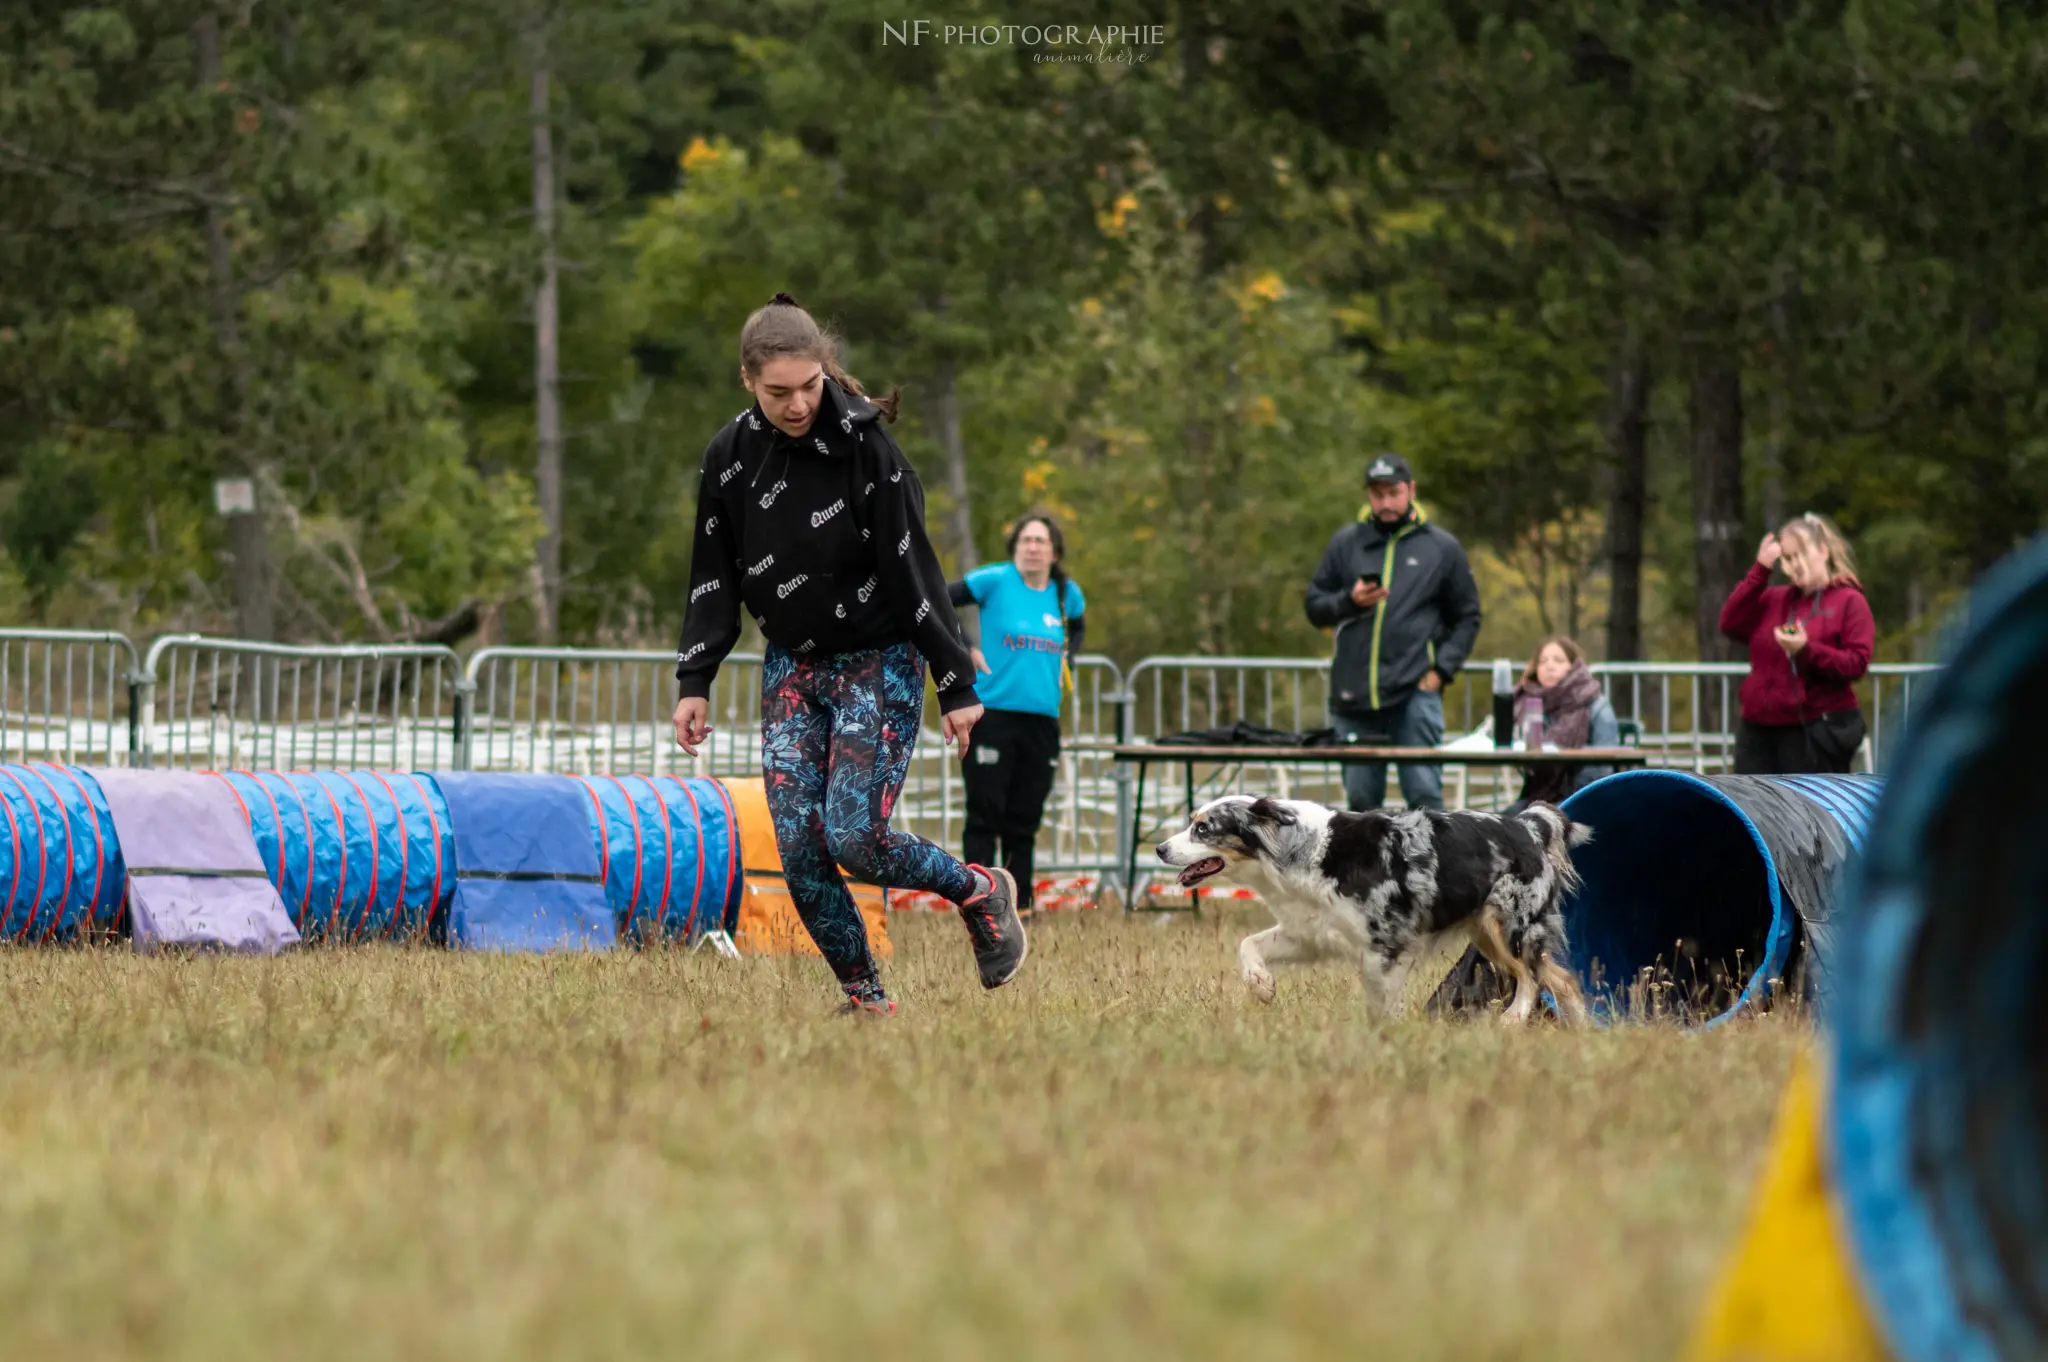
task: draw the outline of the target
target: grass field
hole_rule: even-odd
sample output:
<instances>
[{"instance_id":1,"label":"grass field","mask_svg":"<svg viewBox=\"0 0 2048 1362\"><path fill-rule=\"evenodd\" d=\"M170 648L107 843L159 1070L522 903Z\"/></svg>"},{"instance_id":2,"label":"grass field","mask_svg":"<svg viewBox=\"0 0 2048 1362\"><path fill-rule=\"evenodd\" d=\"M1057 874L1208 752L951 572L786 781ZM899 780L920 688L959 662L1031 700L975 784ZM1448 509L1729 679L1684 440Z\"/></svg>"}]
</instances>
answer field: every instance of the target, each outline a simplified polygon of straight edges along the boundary
<instances>
[{"instance_id":1,"label":"grass field","mask_svg":"<svg viewBox=\"0 0 2048 1362\"><path fill-rule=\"evenodd\" d=\"M957 921L899 916L892 985L906 1010L892 1021L841 1019L822 963L690 957L479 958L392 949L252 960L145 960L115 951L0 955L6 1022L0 1029L0 1356L200 1358L1669 1358L1735 1226L1802 1026L1771 1019L1698 1035L1656 1025L1588 1035L1451 1022L1365 1023L1354 978L1338 967L1285 975L1273 1008L1248 1002L1234 976L1234 942L1258 917L1130 922L1105 912L1042 923L1026 973L1006 991L981 993Z\"/></svg>"}]
</instances>

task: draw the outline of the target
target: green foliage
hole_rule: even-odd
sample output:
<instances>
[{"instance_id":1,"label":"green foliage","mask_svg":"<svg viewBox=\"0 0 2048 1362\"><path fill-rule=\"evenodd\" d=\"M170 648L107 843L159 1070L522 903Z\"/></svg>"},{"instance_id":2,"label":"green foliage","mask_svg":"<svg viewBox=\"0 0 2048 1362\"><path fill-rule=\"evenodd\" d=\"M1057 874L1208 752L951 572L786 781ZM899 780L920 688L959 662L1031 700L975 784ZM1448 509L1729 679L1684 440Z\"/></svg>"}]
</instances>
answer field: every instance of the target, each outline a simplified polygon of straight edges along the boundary
<instances>
[{"instance_id":1,"label":"green foliage","mask_svg":"<svg viewBox=\"0 0 2048 1362\"><path fill-rule=\"evenodd\" d=\"M1119 210L1111 226L1124 246L1125 274L1104 296L1084 298L1074 307L1071 337L1019 371L985 376L972 392L984 414L974 434L1003 472L981 484L982 503L1007 521L1037 503L1066 519L1073 571L1090 596L1091 640L1126 661L1152 652L1295 653L1324 646L1302 611L1308 573L1327 539L1351 520L1363 499L1361 475L1368 454L1385 443L1384 406L1357 379L1357 363L1334 350L1335 320L1330 302L1266 269L1204 277L1186 203L1156 179Z\"/></svg>"},{"instance_id":2,"label":"green foliage","mask_svg":"<svg viewBox=\"0 0 2048 1362\"><path fill-rule=\"evenodd\" d=\"M1569 331L1594 371L1611 358L1624 323L1638 329L1658 370L1682 384L1689 346L1732 347L1744 370L1751 528L1762 533L1766 446L1781 449L1785 505L1832 512L1864 546L1881 625L1906 626L2048 517L2048 474L2035 453L2042 420L2042 257L2030 198L2012 187L2041 183L2039 63L2043 19L2014 9L1901 1L1784 12L1604 0L1540 10L1492 3L1454 11L1423 2L1387 6L1385 34L1367 61L1404 130L1389 146L1403 183L1502 215L1524 239L1544 233L1564 247L1527 276L1523 316L1566 283L1586 305ZM1683 464L1683 410L1652 441L1662 458Z\"/></svg>"},{"instance_id":3,"label":"green foliage","mask_svg":"<svg viewBox=\"0 0 2048 1362\"><path fill-rule=\"evenodd\" d=\"M38 441L23 451L13 495L0 516L0 530L25 586L37 596L45 597L65 574L67 553L90 522L96 506L94 473L64 447Z\"/></svg>"},{"instance_id":4,"label":"green foliage","mask_svg":"<svg viewBox=\"0 0 2048 1362\"><path fill-rule=\"evenodd\" d=\"M1017 46L889 42L887 5L612 3L510 10L469 0L223 11L219 80L197 81L195 40L208 0L81 6L30 0L0 18L0 605L12 618L125 627L230 627L235 593L213 479L255 469L264 480L280 632L314 638L412 635L478 604L501 639L525 635L535 541L531 65L544 48L556 159L565 450L564 640L652 643L676 627L698 451L741 404L734 340L748 311L787 287L848 336L852 372L907 391L900 437L923 473L941 551L953 550L941 396L957 399L972 530L983 552L1029 503L1067 511L1074 567L1108 651L1317 652L1298 599L1317 549L1356 512L1358 464L1380 446L1409 454L1431 513L1469 543L1498 602L1482 652L1603 618L1612 475L1606 393L1626 334L1653 373L1644 632L1665 655L1688 646L1695 583L1685 371L1701 345L1735 357L1744 377L1748 529L1761 533L1766 499L1835 514L1858 544L1887 650L1904 654L1976 570L2048 519L2048 262L2039 235L2045 19L2019 8L1897 0L1782 12L1700 3L1251 3L1214 14L1182 6L1144 63L1050 64ZM1100 22L1086 7L1054 2L1033 22Z\"/></svg>"},{"instance_id":5,"label":"green foliage","mask_svg":"<svg viewBox=\"0 0 2048 1362\"><path fill-rule=\"evenodd\" d=\"M423 479L463 477L466 447L453 431L446 301L419 295L375 191L385 170L372 139L357 139L365 68L381 38L358 21L267 15L265 23L221 23L218 81L198 83L200 4L134 10L17 9L9 23L10 97L0 109L0 207L9 275L24 284L0 302L0 384L15 392L16 482L0 532L33 593L31 607L60 622L223 628L227 615L222 523L210 511L213 478L254 472L264 490L284 628L329 637L371 627L378 597L405 614L407 589L391 549L451 537L453 553L503 558L519 523L494 507L475 515L450 498L427 517L411 488ZM93 590L68 596L82 617L62 618L67 578ZM413 589L411 606L430 609L434 594ZM365 594L340 584L349 573L366 577ZM208 206L218 208L219 239L209 237Z\"/></svg>"}]
</instances>

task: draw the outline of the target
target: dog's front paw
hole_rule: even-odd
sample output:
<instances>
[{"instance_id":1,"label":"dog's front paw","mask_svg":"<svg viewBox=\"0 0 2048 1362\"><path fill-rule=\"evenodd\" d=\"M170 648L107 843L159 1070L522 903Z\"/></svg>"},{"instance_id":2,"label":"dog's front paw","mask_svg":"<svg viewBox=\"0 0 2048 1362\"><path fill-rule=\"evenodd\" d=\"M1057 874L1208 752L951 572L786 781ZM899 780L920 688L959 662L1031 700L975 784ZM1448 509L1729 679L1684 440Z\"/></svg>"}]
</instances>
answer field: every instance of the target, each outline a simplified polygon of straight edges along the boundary
<instances>
[{"instance_id":1,"label":"dog's front paw","mask_svg":"<svg viewBox=\"0 0 2048 1362\"><path fill-rule=\"evenodd\" d=\"M1277 986L1273 975L1264 969L1246 970L1243 977L1254 997L1262 1004L1270 1004L1275 1000Z\"/></svg>"}]
</instances>

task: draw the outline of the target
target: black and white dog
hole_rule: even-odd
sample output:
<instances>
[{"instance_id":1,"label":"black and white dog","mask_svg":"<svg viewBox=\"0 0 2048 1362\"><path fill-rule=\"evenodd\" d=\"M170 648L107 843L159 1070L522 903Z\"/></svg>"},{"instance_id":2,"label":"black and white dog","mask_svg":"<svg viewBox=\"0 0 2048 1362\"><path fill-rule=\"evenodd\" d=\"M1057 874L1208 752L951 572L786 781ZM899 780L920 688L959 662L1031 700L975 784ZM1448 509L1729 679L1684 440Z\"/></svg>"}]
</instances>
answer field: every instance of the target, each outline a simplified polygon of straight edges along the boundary
<instances>
[{"instance_id":1,"label":"black and white dog","mask_svg":"<svg viewBox=\"0 0 2048 1362\"><path fill-rule=\"evenodd\" d=\"M1163 863L1180 868L1179 882L1188 888L1220 876L1256 891L1272 910L1277 925L1243 940L1238 951L1242 976L1260 1001L1271 1002L1276 992L1269 966L1340 956L1360 961L1369 1004L1381 1014L1396 1011L1409 968L1457 935L1470 940L1516 988L1504 1020L1525 1022L1545 989L1566 1021L1583 1021L1587 1008L1568 963L1561 904L1578 882L1569 849L1590 839L1592 830L1542 802L1511 818L1472 812L1345 813L1310 802L1231 796L1204 805L1188 827L1156 848Z\"/></svg>"}]
</instances>

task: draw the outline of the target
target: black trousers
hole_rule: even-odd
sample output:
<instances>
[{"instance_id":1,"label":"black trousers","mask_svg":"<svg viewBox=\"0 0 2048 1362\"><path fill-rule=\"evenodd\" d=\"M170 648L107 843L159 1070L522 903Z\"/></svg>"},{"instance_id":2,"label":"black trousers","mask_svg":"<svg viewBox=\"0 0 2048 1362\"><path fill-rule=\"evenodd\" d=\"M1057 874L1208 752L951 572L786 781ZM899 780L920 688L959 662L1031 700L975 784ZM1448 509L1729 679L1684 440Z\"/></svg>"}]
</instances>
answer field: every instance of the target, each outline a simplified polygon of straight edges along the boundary
<instances>
[{"instance_id":1,"label":"black trousers","mask_svg":"<svg viewBox=\"0 0 2048 1362\"><path fill-rule=\"evenodd\" d=\"M1855 750L1838 759L1831 759L1819 751L1800 725L1761 725L1743 719L1737 724L1734 773L1748 775L1780 775L1825 773L1848 774Z\"/></svg>"},{"instance_id":2,"label":"black trousers","mask_svg":"<svg viewBox=\"0 0 2048 1362\"><path fill-rule=\"evenodd\" d=\"M964 859L975 865L1001 864L1016 880L1021 908L1032 904L1035 840L1056 774L1060 749L1059 721L1051 716L989 708L973 728L963 770L966 801Z\"/></svg>"}]
</instances>

